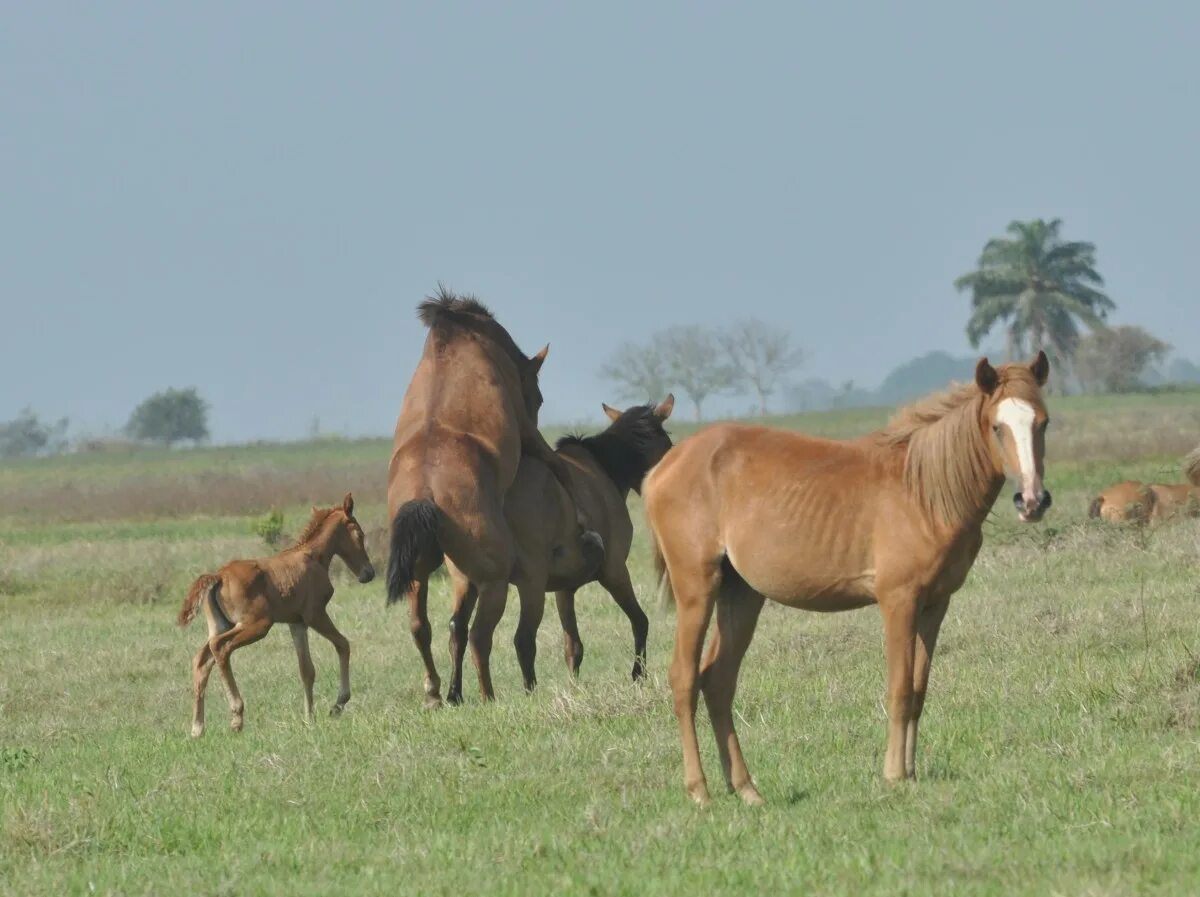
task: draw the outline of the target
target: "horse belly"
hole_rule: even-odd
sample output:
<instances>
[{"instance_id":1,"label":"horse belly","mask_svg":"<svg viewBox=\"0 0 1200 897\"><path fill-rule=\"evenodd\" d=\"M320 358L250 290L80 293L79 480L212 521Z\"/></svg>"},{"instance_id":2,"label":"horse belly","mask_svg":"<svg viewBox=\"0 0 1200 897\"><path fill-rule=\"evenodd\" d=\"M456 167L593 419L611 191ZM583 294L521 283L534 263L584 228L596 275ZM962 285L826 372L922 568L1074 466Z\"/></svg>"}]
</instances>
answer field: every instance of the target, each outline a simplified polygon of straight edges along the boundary
<instances>
[{"instance_id":1,"label":"horse belly","mask_svg":"<svg viewBox=\"0 0 1200 897\"><path fill-rule=\"evenodd\" d=\"M845 565L851 572L845 573L832 571L828 559L806 558L795 553L759 552L754 558L741 565L731 552L730 561L737 573L756 591L774 601L794 608L818 612L834 612L857 609L875 602L873 570L854 564Z\"/></svg>"}]
</instances>

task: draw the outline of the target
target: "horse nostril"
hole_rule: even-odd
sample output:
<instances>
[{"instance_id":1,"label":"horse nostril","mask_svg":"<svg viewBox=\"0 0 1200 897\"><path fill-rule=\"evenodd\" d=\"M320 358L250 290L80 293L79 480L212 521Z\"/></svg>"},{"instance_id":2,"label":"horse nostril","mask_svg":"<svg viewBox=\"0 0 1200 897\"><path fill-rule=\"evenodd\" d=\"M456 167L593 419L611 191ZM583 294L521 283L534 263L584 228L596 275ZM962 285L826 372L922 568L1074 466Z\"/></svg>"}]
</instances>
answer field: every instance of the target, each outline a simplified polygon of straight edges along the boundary
<instances>
[{"instance_id":1,"label":"horse nostril","mask_svg":"<svg viewBox=\"0 0 1200 897\"><path fill-rule=\"evenodd\" d=\"M1051 507L1052 503L1052 494L1047 490L1043 490L1041 497L1041 506L1043 510Z\"/></svg>"},{"instance_id":2,"label":"horse nostril","mask_svg":"<svg viewBox=\"0 0 1200 897\"><path fill-rule=\"evenodd\" d=\"M1013 494L1012 502L1018 511L1024 511L1024 501L1022 493L1018 491Z\"/></svg>"},{"instance_id":3,"label":"horse nostril","mask_svg":"<svg viewBox=\"0 0 1200 897\"><path fill-rule=\"evenodd\" d=\"M375 575L374 567L368 563L360 573L359 578L360 583L365 584L371 582Z\"/></svg>"}]
</instances>

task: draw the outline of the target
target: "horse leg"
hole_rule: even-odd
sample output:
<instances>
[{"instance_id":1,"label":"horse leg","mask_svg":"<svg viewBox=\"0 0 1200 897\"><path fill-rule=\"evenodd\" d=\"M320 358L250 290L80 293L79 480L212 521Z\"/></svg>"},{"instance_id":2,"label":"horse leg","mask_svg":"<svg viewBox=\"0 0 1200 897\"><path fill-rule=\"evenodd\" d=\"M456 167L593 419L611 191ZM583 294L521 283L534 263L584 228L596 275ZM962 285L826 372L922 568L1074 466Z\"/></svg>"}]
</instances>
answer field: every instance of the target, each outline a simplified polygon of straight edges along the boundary
<instances>
[{"instance_id":1,"label":"horse leg","mask_svg":"<svg viewBox=\"0 0 1200 897\"><path fill-rule=\"evenodd\" d=\"M729 791L737 793L748 805L760 805L764 802L749 774L734 725L732 707L740 666L751 641L765 598L728 573L717 594L716 607L716 632L700 674L701 686L716 739L723 770Z\"/></svg>"},{"instance_id":2,"label":"horse leg","mask_svg":"<svg viewBox=\"0 0 1200 897\"><path fill-rule=\"evenodd\" d=\"M410 630L414 641L420 653L425 666L424 688L426 697L424 703L427 708L435 708L441 706L440 682L432 652L432 630L427 613L428 579L423 578L409 588L408 597L410 616Z\"/></svg>"},{"instance_id":3,"label":"horse leg","mask_svg":"<svg viewBox=\"0 0 1200 897\"><path fill-rule=\"evenodd\" d=\"M545 605L545 580L543 576L541 587L536 587L526 580L517 585L520 602L519 620L514 637L514 645L521 670L526 691L531 692L536 686L536 676L535 667L537 634L544 615Z\"/></svg>"},{"instance_id":4,"label":"horse leg","mask_svg":"<svg viewBox=\"0 0 1200 897\"><path fill-rule=\"evenodd\" d=\"M315 670L310 653L308 635L308 627L302 623L293 623L289 625L298 660L300 677L304 691L304 713L305 721L311 724L314 720L313 707L313 686L315 678Z\"/></svg>"},{"instance_id":5,"label":"horse leg","mask_svg":"<svg viewBox=\"0 0 1200 897\"><path fill-rule=\"evenodd\" d=\"M230 656L234 650L262 639L270 629L272 624L269 618L263 617L251 621L243 620L226 633L213 639L218 644L211 649L226 689L231 715L231 728L235 731L241 731L243 726L244 703L234 678L230 660Z\"/></svg>"},{"instance_id":6,"label":"horse leg","mask_svg":"<svg viewBox=\"0 0 1200 897\"><path fill-rule=\"evenodd\" d=\"M487 701L494 700L495 696L490 670L490 657L494 632L504 612L507 595L507 582L501 581L478 586L478 611L469 633L469 640L473 658L476 667L482 698Z\"/></svg>"},{"instance_id":7,"label":"horse leg","mask_svg":"<svg viewBox=\"0 0 1200 897\"><path fill-rule=\"evenodd\" d=\"M193 681L194 709L191 736L197 738L203 735L205 722L205 693L214 660L207 640L202 646L193 661Z\"/></svg>"},{"instance_id":8,"label":"horse leg","mask_svg":"<svg viewBox=\"0 0 1200 897\"><path fill-rule=\"evenodd\" d=\"M449 649L451 661L451 677L447 695L448 702L453 705L460 705L462 701L463 662L467 647L467 636L470 620L478 599L478 592L467 576L455 567L451 562L447 561L447 568L450 574L453 590L452 610L449 625Z\"/></svg>"},{"instance_id":9,"label":"horse leg","mask_svg":"<svg viewBox=\"0 0 1200 897\"><path fill-rule=\"evenodd\" d=\"M709 794L699 752L695 723L700 660L705 636L712 614L718 572L715 565L694 566L685 570L678 564L668 563L677 605L676 641L670 673L670 679L683 754L685 788L692 799L700 805L708 804Z\"/></svg>"},{"instance_id":10,"label":"horse leg","mask_svg":"<svg viewBox=\"0 0 1200 897\"><path fill-rule=\"evenodd\" d=\"M565 660L569 673L573 676L578 676L584 653L584 647L578 629L575 608L575 590L560 590L555 593L556 599L556 605L563 633L563 647Z\"/></svg>"},{"instance_id":11,"label":"horse leg","mask_svg":"<svg viewBox=\"0 0 1200 897\"><path fill-rule=\"evenodd\" d=\"M649 622L637 599L626 566L622 565L614 573L603 575L599 581L626 615L631 625L634 643L634 661L631 675L634 682L645 676L646 646Z\"/></svg>"},{"instance_id":12,"label":"horse leg","mask_svg":"<svg viewBox=\"0 0 1200 897\"><path fill-rule=\"evenodd\" d=\"M916 601L914 596L900 595L880 601L883 620L887 677L888 713L889 717L887 746L884 765L884 777L889 782L897 782L907 778L906 759L906 745L909 722L912 717L914 676L914 644L916 636Z\"/></svg>"},{"instance_id":13,"label":"horse leg","mask_svg":"<svg viewBox=\"0 0 1200 897\"><path fill-rule=\"evenodd\" d=\"M350 676L350 642L337 628L329 617L326 609L322 608L313 613L307 624L332 644L337 652L339 660L339 691L335 704L331 707L330 715L335 716L341 713L351 697Z\"/></svg>"},{"instance_id":14,"label":"horse leg","mask_svg":"<svg viewBox=\"0 0 1200 897\"><path fill-rule=\"evenodd\" d=\"M923 607L917 617L911 718L908 725L906 741L906 775L910 778L915 778L915 760L918 729L927 689L931 663L941 625L947 610L949 601L948 597L932 600Z\"/></svg>"}]
</instances>

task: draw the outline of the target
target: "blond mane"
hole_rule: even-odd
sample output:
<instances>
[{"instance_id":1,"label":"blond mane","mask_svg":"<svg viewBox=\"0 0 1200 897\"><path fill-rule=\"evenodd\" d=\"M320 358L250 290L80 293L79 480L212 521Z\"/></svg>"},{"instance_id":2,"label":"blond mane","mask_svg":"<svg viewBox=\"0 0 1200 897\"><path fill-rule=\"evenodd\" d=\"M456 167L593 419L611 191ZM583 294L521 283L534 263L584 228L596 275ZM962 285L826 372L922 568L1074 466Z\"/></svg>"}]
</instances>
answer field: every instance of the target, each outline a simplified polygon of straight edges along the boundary
<instances>
[{"instance_id":1,"label":"blond mane","mask_svg":"<svg viewBox=\"0 0 1200 897\"><path fill-rule=\"evenodd\" d=\"M900 409L884 428L871 437L880 448L905 449L904 482L910 492L926 511L948 524L967 520L985 510L980 502L994 500L993 487L996 476L989 446L979 423L986 397L975 383L952 387ZM1040 403L1040 388L1026 365L1006 365L998 368L999 380L995 394Z\"/></svg>"}]
</instances>

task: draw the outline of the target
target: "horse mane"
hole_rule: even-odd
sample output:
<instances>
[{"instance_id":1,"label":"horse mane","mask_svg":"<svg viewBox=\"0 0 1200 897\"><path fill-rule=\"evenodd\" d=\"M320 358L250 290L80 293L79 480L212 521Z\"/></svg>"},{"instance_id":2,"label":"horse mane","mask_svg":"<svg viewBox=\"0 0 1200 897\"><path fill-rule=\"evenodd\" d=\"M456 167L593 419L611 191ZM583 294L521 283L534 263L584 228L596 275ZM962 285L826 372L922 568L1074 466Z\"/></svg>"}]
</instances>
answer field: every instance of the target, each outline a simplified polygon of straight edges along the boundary
<instances>
[{"instance_id":1,"label":"horse mane","mask_svg":"<svg viewBox=\"0 0 1200 897\"><path fill-rule=\"evenodd\" d=\"M494 342L512 358L520 371L530 361L520 349L507 331L495 318L492 312L472 294L456 294L439 282L436 294L427 297L418 306L418 317L423 324L432 331L442 333L448 337L458 330L476 333Z\"/></svg>"},{"instance_id":2,"label":"horse mane","mask_svg":"<svg viewBox=\"0 0 1200 897\"><path fill-rule=\"evenodd\" d=\"M868 437L876 446L886 449L905 449L903 482L927 512L948 523L967 520L979 512L980 486L994 477L990 448L980 427L980 418L986 396L975 383L953 385L946 391L929 396L900 409L883 429ZM1036 402L1040 400L1040 390L1031 372L1023 365L1006 365L998 368L999 380L995 394Z\"/></svg>"},{"instance_id":3,"label":"horse mane","mask_svg":"<svg viewBox=\"0 0 1200 897\"><path fill-rule=\"evenodd\" d=\"M312 540L323 527L329 518L338 508L329 508L325 509L314 509L310 519L295 541L293 548L302 547Z\"/></svg>"},{"instance_id":4,"label":"horse mane","mask_svg":"<svg viewBox=\"0 0 1200 897\"><path fill-rule=\"evenodd\" d=\"M632 407L625 411L602 432L591 436L569 434L557 440L556 449L577 446L590 453L604 472L622 492L632 489L639 489L646 474L657 460L649 456L655 438L665 434L662 422L655 413L656 406L651 403Z\"/></svg>"}]
</instances>

